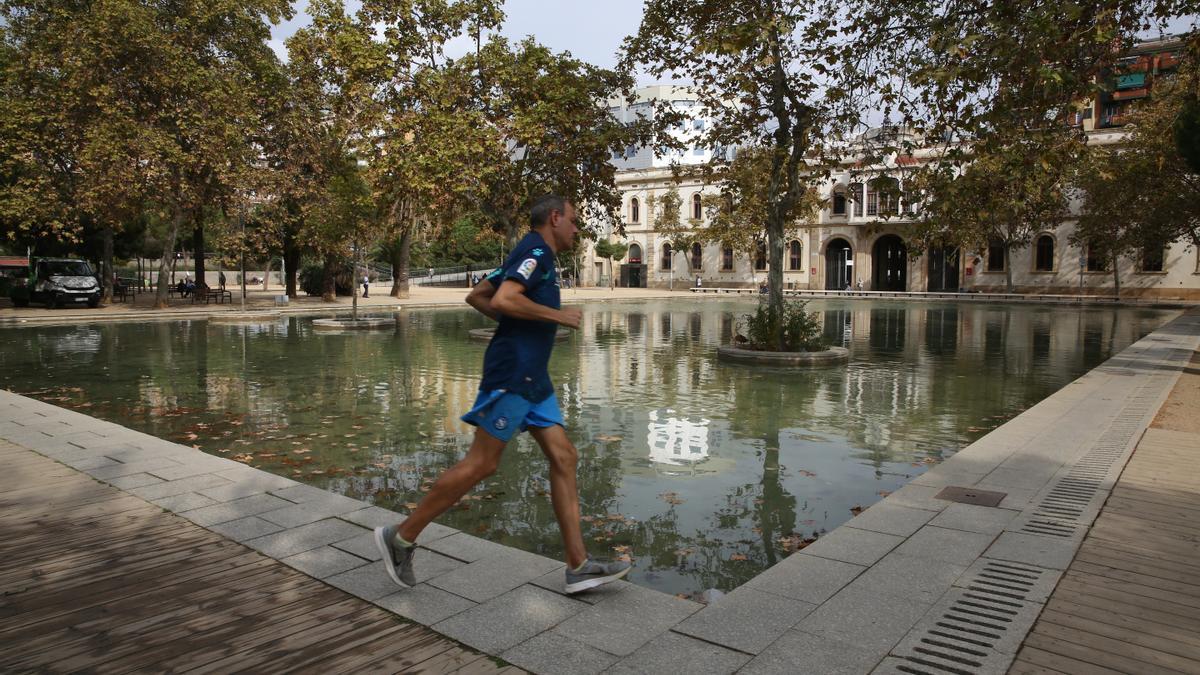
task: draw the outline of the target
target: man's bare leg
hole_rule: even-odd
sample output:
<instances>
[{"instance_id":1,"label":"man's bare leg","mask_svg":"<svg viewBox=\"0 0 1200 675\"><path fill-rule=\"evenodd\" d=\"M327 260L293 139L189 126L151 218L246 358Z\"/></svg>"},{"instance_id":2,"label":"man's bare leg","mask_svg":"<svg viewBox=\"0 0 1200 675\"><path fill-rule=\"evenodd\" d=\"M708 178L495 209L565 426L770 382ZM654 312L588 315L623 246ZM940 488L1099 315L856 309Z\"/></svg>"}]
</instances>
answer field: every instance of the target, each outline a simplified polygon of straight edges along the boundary
<instances>
[{"instance_id":1,"label":"man's bare leg","mask_svg":"<svg viewBox=\"0 0 1200 675\"><path fill-rule=\"evenodd\" d=\"M578 453L561 426L556 425L548 427L530 427L529 431L549 460L552 503L563 540L567 563L570 568L577 568L587 560L587 552L581 535L580 510L576 478Z\"/></svg>"},{"instance_id":2,"label":"man's bare leg","mask_svg":"<svg viewBox=\"0 0 1200 675\"><path fill-rule=\"evenodd\" d=\"M467 456L441 475L404 522L399 524L397 532L405 541L413 543L426 526L456 503L460 498L479 483L494 473L499 463L501 455L507 443L492 436L477 428Z\"/></svg>"}]
</instances>

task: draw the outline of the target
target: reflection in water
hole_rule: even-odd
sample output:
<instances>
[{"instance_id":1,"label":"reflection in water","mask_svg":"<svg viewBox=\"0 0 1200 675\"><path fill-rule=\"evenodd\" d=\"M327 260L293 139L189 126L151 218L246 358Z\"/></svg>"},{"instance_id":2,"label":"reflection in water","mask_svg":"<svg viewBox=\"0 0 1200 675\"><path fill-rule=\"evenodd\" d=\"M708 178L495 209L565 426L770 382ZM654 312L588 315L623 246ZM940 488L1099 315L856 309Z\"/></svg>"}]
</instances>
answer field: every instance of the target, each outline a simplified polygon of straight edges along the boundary
<instances>
[{"instance_id":1,"label":"reflection in water","mask_svg":"<svg viewBox=\"0 0 1200 675\"><path fill-rule=\"evenodd\" d=\"M1166 321L1172 313L1153 310L812 301L808 310L821 313L827 338L852 350L850 364L811 372L718 365L714 347L729 340L737 320L753 309L753 301L708 299L585 306L584 329L556 349L551 368L571 437L581 451L579 479L587 542L597 556L627 545L637 564L631 580L671 593L734 588L787 554L799 538L818 535L850 519L852 507L867 506ZM287 318L265 325L213 325L200 321L3 330L0 342L0 385L383 506L400 509L419 498L435 477L465 454L472 430L457 419L474 398L484 346L469 341L465 333L488 322L468 310L402 312L394 331L360 335L314 334L307 319ZM544 458L527 436L507 449L499 471L440 521L479 536L552 556L561 555Z\"/></svg>"}]
</instances>

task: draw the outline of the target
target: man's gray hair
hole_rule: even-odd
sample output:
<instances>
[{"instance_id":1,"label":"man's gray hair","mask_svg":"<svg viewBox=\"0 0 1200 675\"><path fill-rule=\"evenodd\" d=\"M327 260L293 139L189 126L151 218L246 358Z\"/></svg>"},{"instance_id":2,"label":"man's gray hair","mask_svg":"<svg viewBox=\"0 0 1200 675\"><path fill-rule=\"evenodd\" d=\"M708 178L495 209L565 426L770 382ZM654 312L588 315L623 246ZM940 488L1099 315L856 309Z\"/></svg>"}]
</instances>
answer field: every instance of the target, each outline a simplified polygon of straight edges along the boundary
<instances>
[{"instance_id":1,"label":"man's gray hair","mask_svg":"<svg viewBox=\"0 0 1200 675\"><path fill-rule=\"evenodd\" d=\"M551 213L556 210L565 215L565 208L569 200L557 194L548 194L535 200L531 208L530 215L530 222L531 228L536 228L546 224L549 220Z\"/></svg>"}]
</instances>

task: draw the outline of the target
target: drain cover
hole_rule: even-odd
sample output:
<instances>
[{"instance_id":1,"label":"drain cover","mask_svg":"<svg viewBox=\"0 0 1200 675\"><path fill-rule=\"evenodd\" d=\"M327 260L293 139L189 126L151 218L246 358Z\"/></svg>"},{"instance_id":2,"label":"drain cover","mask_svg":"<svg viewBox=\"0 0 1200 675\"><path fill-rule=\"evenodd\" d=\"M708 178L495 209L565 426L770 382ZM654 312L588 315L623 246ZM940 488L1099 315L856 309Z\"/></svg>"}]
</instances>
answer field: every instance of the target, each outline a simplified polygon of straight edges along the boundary
<instances>
[{"instance_id":1,"label":"drain cover","mask_svg":"<svg viewBox=\"0 0 1200 675\"><path fill-rule=\"evenodd\" d=\"M996 507L1006 497L1007 493L954 486L948 486L935 495L935 498L961 503L991 507Z\"/></svg>"}]
</instances>

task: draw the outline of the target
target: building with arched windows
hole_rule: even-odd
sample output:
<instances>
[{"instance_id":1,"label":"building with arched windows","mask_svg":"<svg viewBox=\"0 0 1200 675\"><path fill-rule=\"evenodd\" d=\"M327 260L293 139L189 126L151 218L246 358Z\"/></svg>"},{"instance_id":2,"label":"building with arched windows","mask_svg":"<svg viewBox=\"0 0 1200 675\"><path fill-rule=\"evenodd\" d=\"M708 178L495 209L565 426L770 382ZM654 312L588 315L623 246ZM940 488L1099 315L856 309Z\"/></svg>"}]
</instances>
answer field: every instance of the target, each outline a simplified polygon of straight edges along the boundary
<instances>
[{"instance_id":1,"label":"building with arched windows","mask_svg":"<svg viewBox=\"0 0 1200 675\"><path fill-rule=\"evenodd\" d=\"M891 125L866 131L852 143L843 162L817 187L824 202L812 223L797 223L784 245L784 288L916 292L966 291L1005 292L1010 273L1016 293L1108 294L1114 291L1114 274L1109 262L1070 242L1076 222L1070 218L1054 229L1034 234L1028 244L1005 253L1003 246L995 243L973 250L934 245L915 257L910 249L910 229L920 205L907 198L906 183L914 170L934 157L936 150L925 148L905 129ZM672 189L678 192L682 220L699 228L709 216L703 197L720 194L717 187L689 177L678 178L671 170L671 163L694 164L713 160L713 150L697 146L663 157L647 149L633 149L613 159L624 206L624 238L632 252L621 265L619 285L646 287L692 286L698 276L706 287L756 287L765 281L768 269L765 241L747 252L721 244L672 245L655 231L654 203ZM1122 295L1156 298L1200 299L1200 251L1180 240L1144 251L1136 260L1121 260L1118 271ZM686 143L697 144L707 121L694 97L684 88L661 86L639 90L630 104L613 103L610 112L624 119L650 112L652 99L669 100L673 108L689 116L671 132ZM884 157L876 164L863 164L863 150L881 136L910 141L919 149ZM1090 145L1119 144L1126 131L1107 124L1083 124ZM582 283L606 285L607 266L588 249ZM1140 63L1166 63L1165 57L1139 55ZM1128 97L1129 91L1100 97Z\"/></svg>"}]
</instances>

